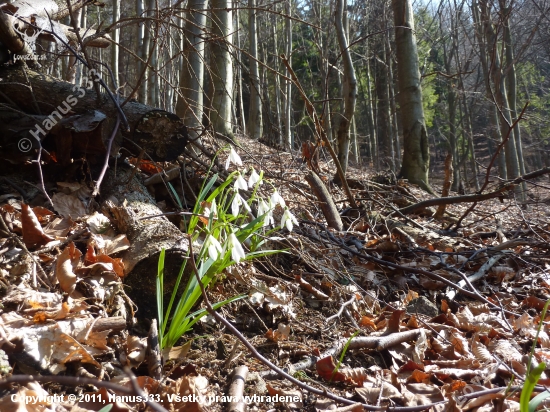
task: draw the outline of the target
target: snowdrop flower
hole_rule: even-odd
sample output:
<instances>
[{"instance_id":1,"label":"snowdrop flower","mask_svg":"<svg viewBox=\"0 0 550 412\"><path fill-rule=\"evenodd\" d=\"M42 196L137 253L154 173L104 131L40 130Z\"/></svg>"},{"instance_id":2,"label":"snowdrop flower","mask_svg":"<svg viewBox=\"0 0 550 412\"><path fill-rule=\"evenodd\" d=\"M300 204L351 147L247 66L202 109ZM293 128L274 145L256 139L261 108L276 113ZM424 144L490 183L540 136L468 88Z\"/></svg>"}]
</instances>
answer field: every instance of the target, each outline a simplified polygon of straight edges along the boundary
<instances>
[{"instance_id":1,"label":"snowdrop flower","mask_svg":"<svg viewBox=\"0 0 550 412\"><path fill-rule=\"evenodd\" d=\"M205 242L206 246L207 245L209 257L213 260L217 260L220 253L223 253L223 249L221 245L217 239L210 235L209 234Z\"/></svg>"},{"instance_id":2,"label":"snowdrop flower","mask_svg":"<svg viewBox=\"0 0 550 412\"><path fill-rule=\"evenodd\" d=\"M254 168L252 168L252 172L249 178L248 182L248 186L251 190L255 184L259 182L260 186L263 182L262 182L260 177L257 173Z\"/></svg>"},{"instance_id":3,"label":"snowdrop flower","mask_svg":"<svg viewBox=\"0 0 550 412\"><path fill-rule=\"evenodd\" d=\"M245 254L244 250L241 245L234 233L231 233L228 238L227 245L231 250L231 255L233 260L237 263L245 258Z\"/></svg>"},{"instance_id":4,"label":"snowdrop flower","mask_svg":"<svg viewBox=\"0 0 550 412\"><path fill-rule=\"evenodd\" d=\"M226 161L225 167L226 171L229 167L230 163L234 163L238 166L242 166L242 161L240 157L237 153L232 147L230 150L230 151L229 155Z\"/></svg>"},{"instance_id":5,"label":"snowdrop flower","mask_svg":"<svg viewBox=\"0 0 550 412\"><path fill-rule=\"evenodd\" d=\"M281 228L283 228L286 224L286 228L291 232L293 230L293 226L294 224L298 225L298 222L294 215L290 212L288 208L285 208L285 210L281 220Z\"/></svg>"},{"instance_id":6,"label":"snowdrop flower","mask_svg":"<svg viewBox=\"0 0 550 412\"><path fill-rule=\"evenodd\" d=\"M231 208L233 216L238 216L239 212L241 206L244 206L247 211L250 212L251 210L249 206L246 201L242 198L238 192L236 192L232 202Z\"/></svg>"},{"instance_id":7,"label":"snowdrop flower","mask_svg":"<svg viewBox=\"0 0 550 412\"><path fill-rule=\"evenodd\" d=\"M283 207L287 206L284 200L280 195L276 189L271 196L270 201L270 203L273 208L276 207L277 204L279 204Z\"/></svg>"},{"instance_id":8,"label":"snowdrop flower","mask_svg":"<svg viewBox=\"0 0 550 412\"><path fill-rule=\"evenodd\" d=\"M240 189L245 190L249 189L248 188L248 186L245 180L239 172L237 175L237 177L234 186L234 190L237 191Z\"/></svg>"},{"instance_id":9,"label":"snowdrop flower","mask_svg":"<svg viewBox=\"0 0 550 412\"><path fill-rule=\"evenodd\" d=\"M263 227L267 226L274 223L274 220L272 214L272 208L262 199L261 198L258 204L258 216L260 216L265 215Z\"/></svg>"},{"instance_id":10,"label":"snowdrop flower","mask_svg":"<svg viewBox=\"0 0 550 412\"><path fill-rule=\"evenodd\" d=\"M210 206L211 207L205 207L204 210L203 214L209 218L210 219L211 217L216 218L217 216L217 207L215 199L214 198Z\"/></svg>"}]
</instances>

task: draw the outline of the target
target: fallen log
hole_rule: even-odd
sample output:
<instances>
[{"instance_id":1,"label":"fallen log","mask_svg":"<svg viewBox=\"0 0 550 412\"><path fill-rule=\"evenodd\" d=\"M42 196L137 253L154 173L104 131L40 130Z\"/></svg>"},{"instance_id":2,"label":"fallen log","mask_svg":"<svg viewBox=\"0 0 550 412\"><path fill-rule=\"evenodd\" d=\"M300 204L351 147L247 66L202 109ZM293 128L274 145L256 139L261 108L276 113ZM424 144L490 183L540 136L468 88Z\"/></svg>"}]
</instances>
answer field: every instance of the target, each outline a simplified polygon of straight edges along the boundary
<instances>
[{"instance_id":1,"label":"fallen log","mask_svg":"<svg viewBox=\"0 0 550 412\"><path fill-rule=\"evenodd\" d=\"M346 345L348 345L347 350L360 349L368 349L380 351L404 342L417 339L423 333L429 333L429 331L422 329L416 329L383 336L367 337L356 337L351 339L345 338L339 340L333 347L322 353L319 357L313 356L295 364L288 366L289 374L293 374L297 371L312 368L318 360L329 356L338 357ZM259 375L264 379L279 379L279 374L271 370L263 372Z\"/></svg>"},{"instance_id":2,"label":"fallen log","mask_svg":"<svg viewBox=\"0 0 550 412\"><path fill-rule=\"evenodd\" d=\"M21 116L21 112L34 116L41 116L27 133L19 134L18 139L26 138L34 142L38 139L43 141L47 136L59 134L59 125L71 115L88 114L95 108L106 116L102 123L107 130L111 130L120 110L106 93L101 94L98 99L92 88L85 88L39 73L19 67L0 67L0 102L11 107ZM122 109L128 121L129 130L120 130L114 142L111 154L115 155L122 146L137 156L139 148L144 150L155 160L174 160L182 153L188 140L187 130L181 119L174 114L130 100ZM94 147L102 147L105 153L110 132L102 131ZM14 119L6 118L8 111L0 111L0 124L9 129ZM0 142L3 147L12 146L17 151L18 141L5 142ZM70 128L73 140L76 141L82 138L74 128ZM88 85L96 81L95 72L83 74L89 77Z\"/></svg>"},{"instance_id":3,"label":"fallen log","mask_svg":"<svg viewBox=\"0 0 550 412\"><path fill-rule=\"evenodd\" d=\"M157 315L156 299L156 281L159 255L162 249L166 250L165 261L164 279L165 295L164 302L169 302L181 265L186 259L189 248L188 239L179 229L164 216L154 200L131 169L126 167L119 167L115 175L114 169L109 171L102 192L103 199L102 208L104 214L108 216L118 232L126 234L131 247L122 254L124 265L124 283L127 288L127 293L135 303L139 304L140 318L155 319ZM182 284L186 285L186 280L182 279Z\"/></svg>"},{"instance_id":4,"label":"fallen log","mask_svg":"<svg viewBox=\"0 0 550 412\"><path fill-rule=\"evenodd\" d=\"M338 231L343 231L343 224L333 199L326 187L316 173L312 171L305 176L305 179L308 183L312 191L319 201L319 204L324 215L327 221L328 226Z\"/></svg>"},{"instance_id":5,"label":"fallen log","mask_svg":"<svg viewBox=\"0 0 550 412\"><path fill-rule=\"evenodd\" d=\"M398 211L403 214L413 213L419 210L432 206L446 205L462 203L473 203L504 196L504 192L511 190L517 185L521 183L550 173L550 167L546 167L505 182L497 189L491 192L477 194L429 199L400 209Z\"/></svg>"}]
</instances>

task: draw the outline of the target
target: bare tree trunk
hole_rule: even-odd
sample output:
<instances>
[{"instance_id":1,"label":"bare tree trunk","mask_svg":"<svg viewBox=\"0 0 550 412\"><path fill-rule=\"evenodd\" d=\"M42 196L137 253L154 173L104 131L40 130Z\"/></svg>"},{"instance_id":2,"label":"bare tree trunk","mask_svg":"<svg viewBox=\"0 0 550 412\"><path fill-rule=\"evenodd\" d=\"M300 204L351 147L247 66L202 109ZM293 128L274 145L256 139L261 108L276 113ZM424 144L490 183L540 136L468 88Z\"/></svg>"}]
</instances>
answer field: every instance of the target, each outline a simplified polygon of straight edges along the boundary
<instances>
[{"instance_id":1,"label":"bare tree trunk","mask_svg":"<svg viewBox=\"0 0 550 412\"><path fill-rule=\"evenodd\" d=\"M144 61L147 63L150 51L151 35L151 23L147 22L143 24L144 35L143 38L141 55ZM149 68L147 68L144 76L141 83L140 92L140 97L143 104L148 104L148 77ZM143 9L143 16L149 16L150 12ZM145 7L145 1L143 1L141 5ZM147 7L148 10L148 4Z\"/></svg>"},{"instance_id":2,"label":"bare tree trunk","mask_svg":"<svg viewBox=\"0 0 550 412\"><path fill-rule=\"evenodd\" d=\"M487 51L491 54L491 60L490 73L494 88L493 92L495 103L499 110L499 120L501 135L504 140L512 132L512 136L506 141L505 148L505 153L507 174L507 178L511 179L519 176L519 166L515 141L512 130L510 128L512 123L506 90L497 43L496 36L490 18L490 7L486 0L479 2L486 40L486 44L492 49Z\"/></svg>"},{"instance_id":3,"label":"bare tree trunk","mask_svg":"<svg viewBox=\"0 0 550 412\"><path fill-rule=\"evenodd\" d=\"M137 70L136 83L139 79L139 77L143 69L144 64L141 60L146 61L146 51L144 45L145 23L139 23L136 25L137 37L137 54L140 59L138 62ZM144 0L136 0L136 13L139 19L143 16L144 8ZM144 102L144 96L142 92L143 82L142 80L142 84L138 93L137 100Z\"/></svg>"},{"instance_id":4,"label":"bare tree trunk","mask_svg":"<svg viewBox=\"0 0 550 412\"><path fill-rule=\"evenodd\" d=\"M250 101L248 125L249 134L252 139L258 139L262 137L263 133L262 105L261 98L261 89L259 73L257 37L256 16L256 0L248 0L249 26L249 58L250 62L249 66L251 87L250 92Z\"/></svg>"},{"instance_id":5,"label":"bare tree trunk","mask_svg":"<svg viewBox=\"0 0 550 412\"><path fill-rule=\"evenodd\" d=\"M148 104L155 107L159 107L159 78L155 71L159 69L158 58L159 54L158 52L157 35L151 37L153 45L152 45L150 65L148 80ZM148 0L148 16L154 20L150 22L150 34L159 34L158 11L156 0Z\"/></svg>"},{"instance_id":6,"label":"bare tree trunk","mask_svg":"<svg viewBox=\"0 0 550 412\"><path fill-rule=\"evenodd\" d=\"M481 65L482 67L487 99L491 101L492 97L487 54L488 47L486 44L486 40L484 37L483 25L479 13L479 9L475 0L473 0L471 5L474 24L479 28L475 31L479 46ZM503 137L500 134L498 126L498 108L493 104L490 110L489 119L493 136L493 140L497 142L501 141ZM501 150L498 156L499 174L502 179L507 179L507 171L504 153ZM491 142L489 140L489 147L491 146Z\"/></svg>"},{"instance_id":7,"label":"bare tree trunk","mask_svg":"<svg viewBox=\"0 0 550 412\"><path fill-rule=\"evenodd\" d=\"M343 64L343 70L344 74L343 83L344 112L341 118L337 134L338 158L344 173L346 172L348 163L350 136L350 126L355 110L357 90L357 82L347 38L343 23L345 18L344 11L346 4L346 0L336 0L335 23L337 37Z\"/></svg>"},{"instance_id":8,"label":"bare tree trunk","mask_svg":"<svg viewBox=\"0 0 550 412\"><path fill-rule=\"evenodd\" d=\"M517 121L517 84L512 37L510 27L510 7L506 7L505 0L499 0L500 8L504 21L504 44L505 50L506 72L507 94L511 117L511 121L515 123L513 130L516 147L519 166L519 173L522 175L526 174L525 162L523 153L520 124ZM524 193L527 189L527 183L523 181L522 186Z\"/></svg>"},{"instance_id":9,"label":"bare tree trunk","mask_svg":"<svg viewBox=\"0 0 550 412\"><path fill-rule=\"evenodd\" d=\"M418 56L412 7L408 0L392 0L394 15L398 76L399 92L402 126L404 138L404 149L402 167L400 173L403 177L429 191L433 192L429 185L428 179L430 155L428 138L424 118Z\"/></svg>"},{"instance_id":10,"label":"bare tree trunk","mask_svg":"<svg viewBox=\"0 0 550 412\"><path fill-rule=\"evenodd\" d=\"M204 59L204 49L203 30L206 24L206 14L207 0L190 0L188 4L188 9L186 27L187 36L184 51L184 58L183 65L180 75L179 85L181 94L176 106L176 114L183 119L189 130L189 135L191 139L197 138L202 131L203 103Z\"/></svg>"},{"instance_id":11,"label":"bare tree trunk","mask_svg":"<svg viewBox=\"0 0 550 412\"><path fill-rule=\"evenodd\" d=\"M284 139L285 145L288 149L292 148L293 143L293 139L291 127L292 107L291 94L292 96L292 82L289 80L285 80L285 99L284 120L285 124L284 131L285 135ZM288 17L285 21L285 54L290 65L292 61L291 57L292 51L292 20ZM292 0L287 0L285 3L285 12L289 17L291 14ZM290 74L287 68L285 73L288 79L290 78Z\"/></svg>"},{"instance_id":12,"label":"bare tree trunk","mask_svg":"<svg viewBox=\"0 0 550 412\"><path fill-rule=\"evenodd\" d=\"M231 5L231 0L212 0L212 31L216 39L215 41L211 42L211 49L210 62L212 70L213 82L213 87L212 108L210 118L211 123L216 131L227 136L233 137L232 122L233 84L233 65L230 53L233 41L233 15Z\"/></svg>"},{"instance_id":13,"label":"bare tree trunk","mask_svg":"<svg viewBox=\"0 0 550 412\"><path fill-rule=\"evenodd\" d=\"M388 71L387 76L388 79L387 84L388 90L387 94L389 101L389 105L390 113L389 111L390 122L389 126L391 151L391 160L392 170L395 171L399 166L399 157L401 150L400 146L399 131L397 120L397 109L395 100L394 85L394 77L392 65L391 51L391 47L389 39L389 34L385 36L385 54L384 52L386 66Z\"/></svg>"},{"instance_id":14,"label":"bare tree trunk","mask_svg":"<svg viewBox=\"0 0 550 412\"><path fill-rule=\"evenodd\" d=\"M71 83L75 83L76 80L77 64L80 64L77 60L75 56L71 52L69 59L67 76L65 80ZM81 9L72 12L73 16L70 18L74 18L77 27L80 27L81 15ZM74 48L78 48L76 43L70 44ZM72 22L71 25L72 27Z\"/></svg>"},{"instance_id":15,"label":"bare tree trunk","mask_svg":"<svg viewBox=\"0 0 550 412\"><path fill-rule=\"evenodd\" d=\"M238 3L235 2L234 5L235 9L236 21L235 29L236 35L236 52L239 57L239 59L236 65L236 81L238 92L238 98L239 116L242 133L246 134L246 123L244 114L243 93L242 70L241 64L242 64L241 52L240 33L240 27L239 12Z\"/></svg>"},{"instance_id":16,"label":"bare tree trunk","mask_svg":"<svg viewBox=\"0 0 550 412\"><path fill-rule=\"evenodd\" d=\"M277 125L278 143L280 146L284 147L283 131L282 126L281 101L281 88L279 76L275 73L274 76L275 102L276 122ZM276 13L273 17L272 32L273 47L274 65L278 72L280 64L278 64L279 60L279 55L277 35L277 16ZM275 11L277 12L276 4L275 6Z\"/></svg>"},{"instance_id":17,"label":"bare tree trunk","mask_svg":"<svg viewBox=\"0 0 550 412\"><path fill-rule=\"evenodd\" d=\"M352 152L354 160L357 164L361 164L361 159L360 155L359 144L357 133L356 121L356 117L355 114L352 118L351 124L352 136Z\"/></svg>"},{"instance_id":18,"label":"bare tree trunk","mask_svg":"<svg viewBox=\"0 0 550 412\"><path fill-rule=\"evenodd\" d=\"M385 48L383 43L379 42L377 46L377 51L382 56L376 56L374 61L375 67L375 91L377 100L376 113L376 132L378 139L378 144L374 153L375 161L375 166L378 171L382 168L388 168L395 170L393 146L392 142L391 125L390 106L389 102L388 71L385 62Z\"/></svg>"},{"instance_id":19,"label":"bare tree trunk","mask_svg":"<svg viewBox=\"0 0 550 412\"><path fill-rule=\"evenodd\" d=\"M116 87L120 87L119 76L119 48L118 44L120 40L120 29L116 29L112 31L112 38L114 43L111 47L111 68ZM117 22L120 18L120 0L112 0L113 13L112 20L113 23Z\"/></svg>"},{"instance_id":20,"label":"bare tree trunk","mask_svg":"<svg viewBox=\"0 0 550 412\"><path fill-rule=\"evenodd\" d=\"M367 123L369 131L369 143L368 145L370 150L369 153L374 166L377 170L379 168L377 156L375 156L378 150L378 142L374 118L373 102L371 88L371 81L370 62L368 59L365 63L366 73L366 93L362 93L367 96L365 96Z\"/></svg>"},{"instance_id":21,"label":"bare tree trunk","mask_svg":"<svg viewBox=\"0 0 550 412\"><path fill-rule=\"evenodd\" d=\"M82 36L82 32L86 32L87 24L87 7L85 7L81 9L81 17L80 26L82 30L81 33ZM82 75L83 67L80 63L77 67L75 82L75 84L81 84Z\"/></svg>"}]
</instances>

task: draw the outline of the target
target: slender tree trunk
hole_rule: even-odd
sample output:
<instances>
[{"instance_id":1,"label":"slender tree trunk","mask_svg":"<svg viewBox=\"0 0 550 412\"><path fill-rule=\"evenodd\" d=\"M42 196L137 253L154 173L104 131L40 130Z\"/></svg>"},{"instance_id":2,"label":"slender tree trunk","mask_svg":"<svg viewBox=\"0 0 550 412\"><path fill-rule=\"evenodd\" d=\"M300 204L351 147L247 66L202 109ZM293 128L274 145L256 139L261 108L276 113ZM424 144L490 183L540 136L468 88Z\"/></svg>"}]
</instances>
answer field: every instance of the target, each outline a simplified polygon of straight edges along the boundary
<instances>
[{"instance_id":1,"label":"slender tree trunk","mask_svg":"<svg viewBox=\"0 0 550 412\"><path fill-rule=\"evenodd\" d=\"M506 7L505 0L499 0L500 8L504 21L504 44L505 50L506 76L507 94L510 111L511 121L515 123L513 130L517 154L519 169L519 173L522 175L526 174L525 162L523 153L520 124L517 122L517 83L514 59L514 52L510 27L510 7ZM527 182L522 183L523 192L525 193L527 189Z\"/></svg>"},{"instance_id":2,"label":"slender tree trunk","mask_svg":"<svg viewBox=\"0 0 550 412\"><path fill-rule=\"evenodd\" d=\"M433 192L429 185L428 175L430 158L428 137L425 124L422 102L422 96L418 56L412 7L408 0L392 0L394 15L398 76L399 92L402 126L404 138L404 149L402 166L400 175L427 190Z\"/></svg>"},{"instance_id":3,"label":"slender tree trunk","mask_svg":"<svg viewBox=\"0 0 550 412\"><path fill-rule=\"evenodd\" d=\"M231 119L232 115L233 93L233 62L230 54L233 41L233 15L231 7L231 0L212 0L212 31L216 39L215 41L211 42L211 53L210 60L212 71L213 83L212 112L211 110L210 120L215 130L227 136L233 137L233 132Z\"/></svg>"},{"instance_id":4,"label":"slender tree trunk","mask_svg":"<svg viewBox=\"0 0 550 412\"><path fill-rule=\"evenodd\" d=\"M188 128L190 138L195 139L200 135L202 130L203 104L204 60L204 47L203 30L206 25L206 14L207 0L189 0L187 16L187 21L185 26L187 35L184 50L184 59L179 82L181 94L176 106L176 114L182 118Z\"/></svg>"},{"instance_id":5,"label":"slender tree trunk","mask_svg":"<svg viewBox=\"0 0 550 412\"><path fill-rule=\"evenodd\" d=\"M150 106L159 107L159 96L160 92L159 77L155 71L159 69L158 58L159 60L159 51L157 41L157 36L151 37L152 45L152 49L151 51L152 55L150 63L151 67L149 71L148 84L148 91L149 95L148 100ZM148 0L148 16L155 20L150 23L150 29L151 33L159 33L159 22L158 9L156 0Z\"/></svg>"},{"instance_id":6,"label":"slender tree trunk","mask_svg":"<svg viewBox=\"0 0 550 412\"><path fill-rule=\"evenodd\" d=\"M114 43L111 46L111 69L113 73L113 77L116 85L115 87L120 87L119 76L119 48L118 44L120 40L120 29L116 29L111 32L111 36ZM112 21L113 23L117 22L120 18L120 0L113 0L112 3L113 10Z\"/></svg>"},{"instance_id":7,"label":"slender tree trunk","mask_svg":"<svg viewBox=\"0 0 550 412\"><path fill-rule=\"evenodd\" d=\"M515 141L512 130L510 128L512 123L505 85L498 48L496 36L490 18L490 9L486 0L482 0L479 4L486 38L486 44L492 48L488 51L491 55L491 60L490 73L494 88L493 92L495 103L498 107L499 115L500 132L503 139L512 133L512 136L506 141L505 148L505 153L507 174L507 178L511 179L519 176L519 166Z\"/></svg>"},{"instance_id":8,"label":"slender tree trunk","mask_svg":"<svg viewBox=\"0 0 550 412\"><path fill-rule=\"evenodd\" d=\"M391 117L390 112L388 79L387 77L388 71L385 63L384 50L384 45L380 42L377 47L383 58L375 57L375 71L376 75L375 84L375 91L377 99L376 114L376 126L378 141L377 149L374 153L376 159L375 164L376 169L385 168L389 168L395 171L395 165L393 162L394 156L391 129Z\"/></svg>"},{"instance_id":9,"label":"slender tree trunk","mask_svg":"<svg viewBox=\"0 0 550 412\"><path fill-rule=\"evenodd\" d=\"M81 34L86 31L85 30L87 26L87 11L88 9L89 8L85 7L81 9L81 15L80 26L82 30ZM78 64L77 67L76 73L75 84L81 84L82 74L83 68L82 64Z\"/></svg>"},{"instance_id":10,"label":"slender tree trunk","mask_svg":"<svg viewBox=\"0 0 550 412\"><path fill-rule=\"evenodd\" d=\"M262 105L261 98L261 89L259 73L257 36L256 17L256 0L248 0L249 26L249 58L250 62L249 66L251 86L250 93L250 100L248 126L249 134L252 139L258 139L262 137L263 133Z\"/></svg>"},{"instance_id":11,"label":"slender tree trunk","mask_svg":"<svg viewBox=\"0 0 550 412\"><path fill-rule=\"evenodd\" d=\"M481 65L482 67L487 99L491 101L492 97L489 71L487 53L488 48L486 40L484 36L483 24L479 13L479 9L476 0L472 0L472 13L475 25L477 28L475 31L479 46ZM500 142L504 138L500 134L498 124L498 108L493 104L490 110L489 120L494 142ZM507 179L507 171L504 153L505 152L501 150L498 156L499 174L502 179ZM492 143L489 139L489 149L492 156Z\"/></svg>"},{"instance_id":12,"label":"slender tree trunk","mask_svg":"<svg viewBox=\"0 0 550 412\"><path fill-rule=\"evenodd\" d=\"M148 22L143 24L144 34L142 45L142 49L141 54L143 57L144 62L147 62L149 55L150 51L151 35L151 24ZM149 67L147 69L141 83L140 92L140 96L143 104L148 104L148 89ZM144 9L143 16L150 16L150 11ZM145 2L143 2L143 6L145 7ZM147 4L147 9L149 8Z\"/></svg>"},{"instance_id":13,"label":"slender tree trunk","mask_svg":"<svg viewBox=\"0 0 550 412\"><path fill-rule=\"evenodd\" d=\"M373 102L371 88L371 80L370 65L370 61L367 60L365 65L366 71L366 80L365 78L366 85L365 90L366 88L366 109L367 123L369 131L369 144L370 152L369 154L375 168L379 168L374 160L377 152L378 142L375 124L374 119ZM368 54L368 48L367 51Z\"/></svg>"},{"instance_id":14,"label":"slender tree trunk","mask_svg":"<svg viewBox=\"0 0 550 412\"><path fill-rule=\"evenodd\" d=\"M285 147L289 149L293 147L293 137L291 128L292 112L292 83L290 80L285 80L285 99L284 120L285 124L284 131L285 135L284 137ZM291 57L293 48L292 47L292 20L289 18L285 18L285 54L288 60L289 64L292 64L292 59ZM285 5L285 12L287 16L291 16L292 5L291 0L286 0ZM288 79L291 77L288 69L285 69L285 74Z\"/></svg>"},{"instance_id":15,"label":"slender tree trunk","mask_svg":"<svg viewBox=\"0 0 550 412\"><path fill-rule=\"evenodd\" d=\"M68 70L66 80L71 83L75 83L76 80L77 66L79 63L72 52L69 57ZM80 27L82 9L77 10L72 12L73 16L70 18L74 18L77 27ZM74 49L78 49L78 44L70 44ZM72 22L70 25L72 26Z\"/></svg>"},{"instance_id":16,"label":"slender tree trunk","mask_svg":"<svg viewBox=\"0 0 550 412\"><path fill-rule=\"evenodd\" d=\"M278 144L283 147L284 147L283 131L282 126L281 100L280 81L279 76L275 73L274 76L275 102L276 122L277 126ZM279 71L279 55L277 35L277 17L275 14L273 17L272 31L273 49L274 62L273 66ZM277 9L275 5L275 10L277 13Z\"/></svg>"},{"instance_id":17,"label":"slender tree trunk","mask_svg":"<svg viewBox=\"0 0 550 412\"><path fill-rule=\"evenodd\" d=\"M137 82L141 73L143 69L144 64L145 63L141 62L146 60L146 54L144 44L145 27L145 23L140 23L136 25L137 54L140 59L137 66L136 81ZM144 0L136 0L136 13L138 17L142 17L144 14ZM145 98L142 92L142 86L144 82L143 81L138 92L137 100L143 103Z\"/></svg>"},{"instance_id":18,"label":"slender tree trunk","mask_svg":"<svg viewBox=\"0 0 550 412\"><path fill-rule=\"evenodd\" d=\"M344 173L347 171L350 137L350 126L355 110L357 90L357 81L346 34L344 27L344 21L345 17L344 12L346 5L346 0L336 0L335 20L336 34L342 59L344 76L343 81L343 91L342 95L344 102L344 110L340 122L337 134L338 158Z\"/></svg>"},{"instance_id":19,"label":"slender tree trunk","mask_svg":"<svg viewBox=\"0 0 550 412\"><path fill-rule=\"evenodd\" d=\"M401 150L400 146L399 131L397 120L397 112L394 89L394 79L391 55L391 46L389 40L389 36L383 36L386 37L385 46L385 60L388 71L388 82L387 82L390 113L390 119L391 121L389 127L391 139L391 152L392 160L391 158L392 170L395 171L399 166L399 157Z\"/></svg>"},{"instance_id":20,"label":"slender tree trunk","mask_svg":"<svg viewBox=\"0 0 550 412\"><path fill-rule=\"evenodd\" d=\"M351 124L352 136L352 152L354 159L354 161L358 164L362 163L361 162L359 143L357 133L356 118L355 114L352 118Z\"/></svg>"},{"instance_id":21,"label":"slender tree trunk","mask_svg":"<svg viewBox=\"0 0 550 412\"><path fill-rule=\"evenodd\" d=\"M246 123L244 114L243 93L242 70L241 63L242 65L241 51L240 32L241 28L240 26L239 11L238 2L234 2L235 11L236 19L235 18L236 23L235 27L236 31L236 44L237 48L236 52L239 57L239 59L236 65L236 81L238 92L238 101L240 125L242 133L246 134Z\"/></svg>"}]
</instances>

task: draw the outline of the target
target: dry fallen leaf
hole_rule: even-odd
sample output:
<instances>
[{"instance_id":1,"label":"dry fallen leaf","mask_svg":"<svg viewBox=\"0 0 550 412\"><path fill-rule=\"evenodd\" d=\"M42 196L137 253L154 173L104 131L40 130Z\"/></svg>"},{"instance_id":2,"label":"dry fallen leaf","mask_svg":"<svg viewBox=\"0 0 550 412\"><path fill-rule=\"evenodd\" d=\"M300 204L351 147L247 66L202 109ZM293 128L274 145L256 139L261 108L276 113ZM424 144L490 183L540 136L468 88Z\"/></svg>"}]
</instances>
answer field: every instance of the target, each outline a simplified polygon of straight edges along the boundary
<instances>
[{"instance_id":1,"label":"dry fallen leaf","mask_svg":"<svg viewBox=\"0 0 550 412\"><path fill-rule=\"evenodd\" d=\"M85 215L86 215L86 209L83 203L80 199L74 195L70 195L58 192L52 196L52 201L55 209L62 217L76 219Z\"/></svg>"},{"instance_id":2,"label":"dry fallen leaf","mask_svg":"<svg viewBox=\"0 0 550 412\"><path fill-rule=\"evenodd\" d=\"M33 248L45 245L49 242L55 239L45 234L38 219L32 209L26 203L22 203L21 219L23 236L23 241L28 248Z\"/></svg>"},{"instance_id":3,"label":"dry fallen leaf","mask_svg":"<svg viewBox=\"0 0 550 412\"><path fill-rule=\"evenodd\" d=\"M67 293L71 293L74 291L76 283L76 275L74 274L74 270L77 266L80 259L81 253L75 246L72 241L64 250L58 258L56 264L56 276L62 290Z\"/></svg>"}]
</instances>

